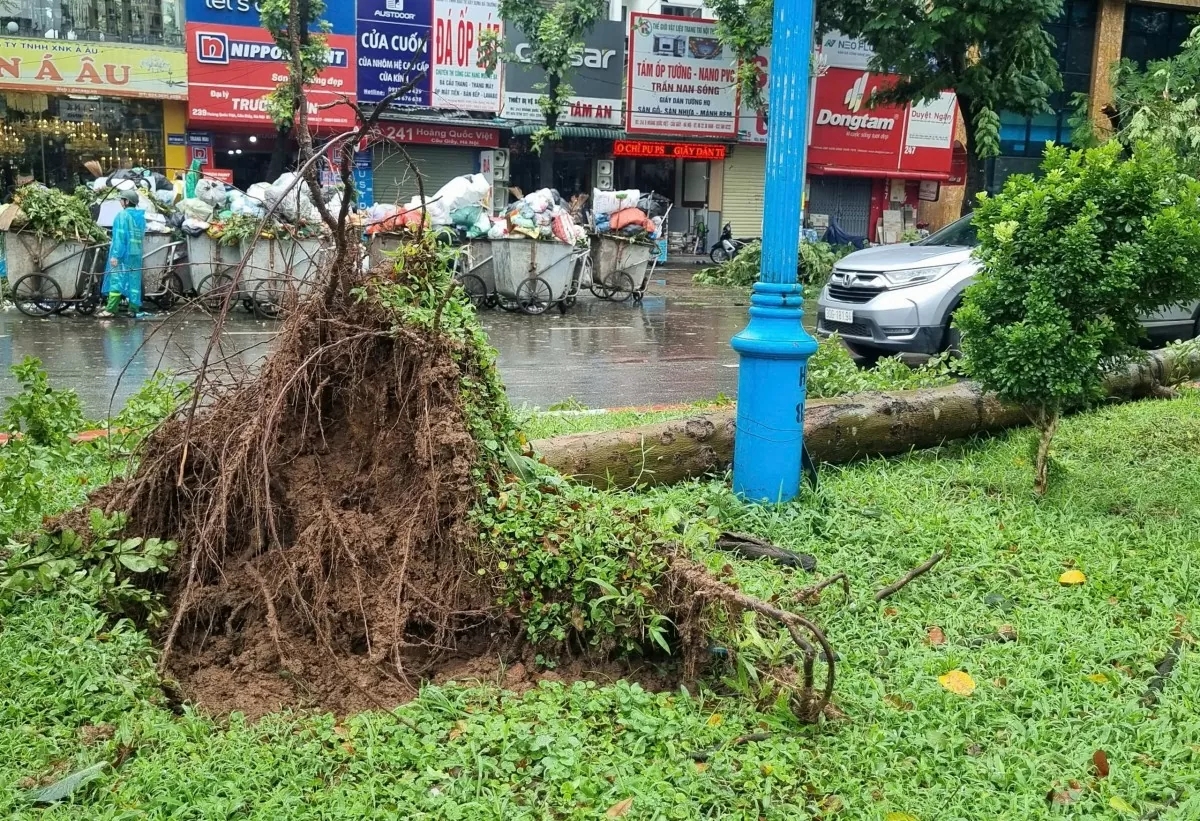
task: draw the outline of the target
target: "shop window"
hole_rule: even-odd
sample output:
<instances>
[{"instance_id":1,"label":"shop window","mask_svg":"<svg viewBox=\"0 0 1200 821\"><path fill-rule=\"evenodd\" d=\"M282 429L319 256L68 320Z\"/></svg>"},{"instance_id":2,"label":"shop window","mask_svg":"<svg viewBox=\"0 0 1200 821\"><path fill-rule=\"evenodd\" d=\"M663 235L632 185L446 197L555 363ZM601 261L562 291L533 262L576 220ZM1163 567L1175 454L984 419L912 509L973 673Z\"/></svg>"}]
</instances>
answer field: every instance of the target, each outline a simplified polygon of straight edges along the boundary
<instances>
[{"instance_id":1,"label":"shop window","mask_svg":"<svg viewBox=\"0 0 1200 821\"><path fill-rule=\"evenodd\" d=\"M105 174L120 168L141 167L162 170L165 164L162 107L160 101L110 98L80 98L11 92L0 95L0 157L4 185L9 187L17 174L32 174L39 182L68 191L94 178L84 164L95 160Z\"/></svg>"},{"instance_id":2,"label":"shop window","mask_svg":"<svg viewBox=\"0 0 1200 821\"><path fill-rule=\"evenodd\" d=\"M1050 112L1028 117L1010 112L1001 112L1000 140L1002 156L1027 157L1041 157L1046 143L1069 143L1071 138L1071 99L1075 93L1089 93L1094 49L1097 6L1096 0L1066 0L1062 14L1044 29L1054 39L1054 52L1063 83L1063 91L1052 95L1049 100Z\"/></svg>"},{"instance_id":3,"label":"shop window","mask_svg":"<svg viewBox=\"0 0 1200 821\"><path fill-rule=\"evenodd\" d=\"M708 161L684 161L683 166L683 175L682 206L689 208L707 208L710 165Z\"/></svg>"},{"instance_id":4,"label":"shop window","mask_svg":"<svg viewBox=\"0 0 1200 821\"><path fill-rule=\"evenodd\" d=\"M661 6L661 14L668 16L673 16L697 19L702 18L702 12L701 8L694 8L685 6L667 5L665 4Z\"/></svg>"},{"instance_id":5,"label":"shop window","mask_svg":"<svg viewBox=\"0 0 1200 821\"><path fill-rule=\"evenodd\" d=\"M8 0L0 8L0 24L7 35L21 37L89 41L99 41L183 47L183 23L182 0L74 0L68 3L45 3L40 0Z\"/></svg>"},{"instance_id":6,"label":"shop window","mask_svg":"<svg viewBox=\"0 0 1200 821\"><path fill-rule=\"evenodd\" d=\"M1195 9L1170 9L1130 4L1126 8L1126 16L1122 39L1122 57L1130 60L1143 67L1149 62L1168 58L1177 54L1194 25Z\"/></svg>"},{"instance_id":7,"label":"shop window","mask_svg":"<svg viewBox=\"0 0 1200 821\"><path fill-rule=\"evenodd\" d=\"M643 193L657 193L675 202L676 182L676 160L636 160L632 185L622 186L636 188Z\"/></svg>"}]
</instances>

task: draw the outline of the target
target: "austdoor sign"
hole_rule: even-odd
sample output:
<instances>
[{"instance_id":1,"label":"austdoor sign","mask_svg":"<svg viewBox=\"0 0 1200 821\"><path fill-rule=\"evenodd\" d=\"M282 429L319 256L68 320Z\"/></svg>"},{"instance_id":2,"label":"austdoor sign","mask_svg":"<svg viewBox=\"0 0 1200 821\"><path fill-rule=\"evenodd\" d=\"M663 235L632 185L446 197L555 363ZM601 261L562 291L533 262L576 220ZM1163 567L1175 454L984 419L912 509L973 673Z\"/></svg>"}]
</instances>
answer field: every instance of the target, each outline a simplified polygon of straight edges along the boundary
<instances>
[{"instance_id":1,"label":"austdoor sign","mask_svg":"<svg viewBox=\"0 0 1200 821\"><path fill-rule=\"evenodd\" d=\"M574 69L569 79L573 93L560 115L560 122L619 125L623 122L622 99L622 83L625 71L624 51L625 27L621 22L601 21L585 37L583 50L574 61ZM541 122L544 117L537 103L543 92L537 87L545 82L544 72L532 63L529 44L524 34L513 26L507 26L505 36L506 44L519 60L505 64L503 116L507 119Z\"/></svg>"},{"instance_id":2,"label":"austdoor sign","mask_svg":"<svg viewBox=\"0 0 1200 821\"><path fill-rule=\"evenodd\" d=\"M428 0L357 0L357 59L358 97L361 102L374 105L395 91L409 86L413 87L394 102L396 106L429 107L432 82L430 41L433 21L433 3Z\"/></svg>"}]
</instances>

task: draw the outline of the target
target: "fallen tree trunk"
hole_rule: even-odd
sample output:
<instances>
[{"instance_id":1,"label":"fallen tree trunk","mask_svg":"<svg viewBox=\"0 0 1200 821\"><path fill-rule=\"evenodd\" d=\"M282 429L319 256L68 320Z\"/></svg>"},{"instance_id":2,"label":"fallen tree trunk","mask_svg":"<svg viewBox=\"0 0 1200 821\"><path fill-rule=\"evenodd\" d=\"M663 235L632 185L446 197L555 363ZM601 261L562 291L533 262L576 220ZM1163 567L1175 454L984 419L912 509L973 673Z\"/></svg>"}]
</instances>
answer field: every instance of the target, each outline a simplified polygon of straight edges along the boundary
<instances>
[{"instance_id":1,"label":"fallen tree trunk","mask_svg":"<svg viewBox=\"0 0 1200 821\"><path fill-rule=\"evenodd\" d=\"M837 463L873 455L891 455L1029 423L1023 409L1001 402L993 395L985 394L976 383L964 381L950 386L888 393L866 393L831 399L818 399L807 402L804 427L806 444L814 460ZM599 487L627 487L650 484L668 484L728 469L732 461L736 411L732 409L700 414L693 417L620 430L568 435L532 442L549 465L579 481ZM1105 382L1107 396L1116 402L1160 395L1169 386L1200 375L1200 352L1164 349L1148 352L1145 357L1110 375Z\"/></svg>"}]
</instances>

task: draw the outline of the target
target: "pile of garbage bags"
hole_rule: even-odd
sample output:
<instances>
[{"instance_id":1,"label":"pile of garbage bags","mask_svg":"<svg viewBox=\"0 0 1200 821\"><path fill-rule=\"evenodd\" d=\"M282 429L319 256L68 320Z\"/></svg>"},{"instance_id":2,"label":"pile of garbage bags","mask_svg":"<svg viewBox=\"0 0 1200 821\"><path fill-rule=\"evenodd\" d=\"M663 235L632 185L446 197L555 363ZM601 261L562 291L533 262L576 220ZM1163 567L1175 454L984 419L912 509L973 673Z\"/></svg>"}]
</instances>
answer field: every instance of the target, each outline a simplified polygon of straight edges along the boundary
<instances>
[{"instance_id":1,"label":"pile of garbage bags","mask_svg":"<svg viewBox=\"0 0 1200 821\"><path fill-rule=\"evenodd\" d=\"M254 184L244 193L196 172L189 172L185 179L173 183L161 174L141 169L124 169L92 182L92 190L101 194L107 191L136 190L139 195L139 208L145 212L148 232L168 233L177 227L194 236L212 230L219 231L220 226L237 216L261 219L274 207L274 222L295 226L303 233L319 232L324 227L308 186L293 173L284 173L272 183L262 182ZM96 217L102 226L109 227L116 212L121 207L117 196L103 197ZM321 190L322 199L333 213L340 211L342 193L332 185Z\"/></svg>"},{"instance_id":2,"label":"pile of garbage bags","mask_svg":"<svg viewBox=\"0 0 1200 821\"><path fill-rule=\"evenodd\" d=\"M644 237L653 240L661 238L665 218L670 206L670 200L653 193L642 194L637 188L618 191L603 191L593 188L593 199L592 228L596 233L609 234L632 238Z\"/></svg>"},{"instance_id":3,"label":"pile of garbage bags","mask_svg":"<svg viewBox=\"0 0 1200 821\"><path fill-rule=\"evenodd\" d=\"M484 175L470 174L456 177L424 201L419 197L413 197L406 205L376 204L367 210L367 234L394 232L423 225L432 228L453 228L470 239L520 237L573 244L586 240L586 231L575 223L560 195L552 189L543 189L531 193L511 204L502 216L492 217L490 211L492 186Z\"/></svg>"}]
</instances>

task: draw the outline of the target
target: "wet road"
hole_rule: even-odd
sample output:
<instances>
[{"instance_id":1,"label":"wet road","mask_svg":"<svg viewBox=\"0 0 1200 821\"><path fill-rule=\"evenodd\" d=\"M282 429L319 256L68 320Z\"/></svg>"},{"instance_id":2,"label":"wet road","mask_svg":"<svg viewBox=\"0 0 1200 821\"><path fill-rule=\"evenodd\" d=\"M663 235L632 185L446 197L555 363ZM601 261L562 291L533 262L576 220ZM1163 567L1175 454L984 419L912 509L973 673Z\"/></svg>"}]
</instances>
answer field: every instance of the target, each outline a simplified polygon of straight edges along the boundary
<instances>
[{"instance_id":1,"label":"wet road","mask_svg":"<svg viewBox=\"0 0 1200 821\"><path fill-rule=\"evenodd\" d=\"M737 359L728 342L746 323L747 292L691 287L690 272L668 272L652 282L641 305L604 303L586 292L564 316L554 309L538 317L485 311L482 321L500 355L500 370L514 404L543 408L570 398L592 408L696 401L736 392ZM103 416L111 405L117 410L155 369L188 370L201 358L213 325L201 313L181 312L166 322L64 317L32 320L11 309L0 312L0 396L10 395L16 387L7 367L27 356L40 357L55 386L75 388L90 415ZM250 366L267 353L278 325L249 318L239 312L223 334L224 355Z\"/></svg>"}]
</instances>

